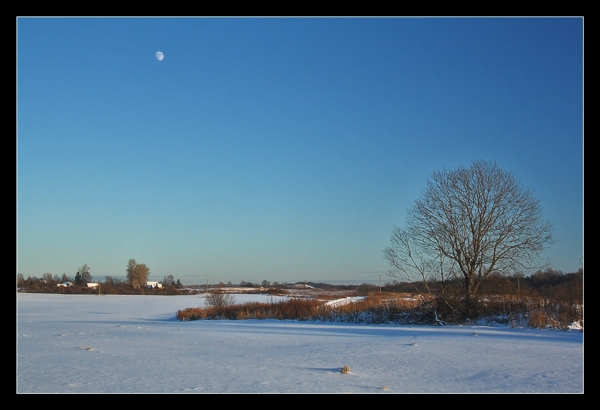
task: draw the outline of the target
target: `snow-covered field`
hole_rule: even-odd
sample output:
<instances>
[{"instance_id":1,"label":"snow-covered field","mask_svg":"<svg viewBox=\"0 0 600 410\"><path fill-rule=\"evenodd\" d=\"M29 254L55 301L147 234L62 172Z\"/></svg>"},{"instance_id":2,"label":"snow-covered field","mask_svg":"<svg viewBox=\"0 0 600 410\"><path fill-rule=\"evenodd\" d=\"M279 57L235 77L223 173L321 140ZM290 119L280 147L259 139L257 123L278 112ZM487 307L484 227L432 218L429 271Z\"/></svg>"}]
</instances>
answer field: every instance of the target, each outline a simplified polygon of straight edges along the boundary
<instances>
[{"instance_id":1,"label":"snow-covered field","mask_svg":"<svg viewBox=\"0 0 600 410\"><path fill-rule=\"evenodd\" d=\"M169 296L76 295L17 293L17 393L24 393L431 393L584 393L583 332L500 327L458 326L444 327L346 324L271 320L219 321L208 320L181 322L175 318L176 310L204 305L204 295ZM271 300L268 295L235 295L237 303ZM350 367L350 374L339 373L344 364Z\"/></svg>"}]
</instances>

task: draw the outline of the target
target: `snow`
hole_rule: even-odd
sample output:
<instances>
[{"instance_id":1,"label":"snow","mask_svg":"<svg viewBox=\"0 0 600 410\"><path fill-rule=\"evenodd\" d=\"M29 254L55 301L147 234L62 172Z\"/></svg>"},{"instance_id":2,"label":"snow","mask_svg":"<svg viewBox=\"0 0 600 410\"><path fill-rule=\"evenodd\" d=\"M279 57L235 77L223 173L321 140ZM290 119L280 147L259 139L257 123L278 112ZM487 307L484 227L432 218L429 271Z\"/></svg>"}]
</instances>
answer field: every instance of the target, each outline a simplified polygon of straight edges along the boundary
<instances>
[{"instance_id":1,"label":"snow","mask_svg":"<svg viewBox=\"0 0 600 410\"><path fill-rule=\"evenodd\" d=\"M78 295L17 293L17 393L366 393L383 394L406 393L583 393L583 332L579 330L562 330L474 326L440 326L359 325L336 323L266 320L205 320L181 322L175 316L177 310L204 305L204 295L168 296ZM236 303L277 299L268 295L236 294ZM350 373L340 373L344 365L350 366Z\"/></svg>"},{"instance_id":2,"label":"snow","mask_svg":"<svg viewBox=\"0 0 600 410\"><path fill-rule=\"evenodd\" d=\"M364 299L364 297L344 297L346 298L342 298L329 301L325 302L325 305L332 307L345 305L346 304L355 302L359 300Z\"/></svg>"}]
</instances>

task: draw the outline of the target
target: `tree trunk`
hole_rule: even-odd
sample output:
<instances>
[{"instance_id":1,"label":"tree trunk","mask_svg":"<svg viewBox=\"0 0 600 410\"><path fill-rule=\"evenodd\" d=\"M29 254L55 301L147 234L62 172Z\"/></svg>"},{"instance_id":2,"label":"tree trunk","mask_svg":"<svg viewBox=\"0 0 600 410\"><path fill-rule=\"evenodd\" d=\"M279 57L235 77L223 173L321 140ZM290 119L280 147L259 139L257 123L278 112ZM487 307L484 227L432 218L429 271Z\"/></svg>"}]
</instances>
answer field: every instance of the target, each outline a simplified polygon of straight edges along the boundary
<instances>
[{"instance_id":1,"label":"tree trunk","mask_svg":"<svg viewBox=\"0 0 600 410\"><path fill-rule=\"evenodd\" d=\"M470 277L466 277L465 284L466 289L465 310L466 318L470 318L471 304L471 282L469 278Z\"/></svg>"}]
</instances>

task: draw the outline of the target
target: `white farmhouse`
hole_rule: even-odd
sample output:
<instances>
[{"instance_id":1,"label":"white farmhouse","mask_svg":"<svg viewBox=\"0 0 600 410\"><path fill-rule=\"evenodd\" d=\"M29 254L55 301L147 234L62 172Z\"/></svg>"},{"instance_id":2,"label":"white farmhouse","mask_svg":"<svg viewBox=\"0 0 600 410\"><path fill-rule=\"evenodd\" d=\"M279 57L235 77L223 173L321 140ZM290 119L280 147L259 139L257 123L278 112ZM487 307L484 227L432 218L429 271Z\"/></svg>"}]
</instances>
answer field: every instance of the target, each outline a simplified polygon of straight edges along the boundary
<instances>
[{"instance_id":1,"label":"white farmhouse","mask_svg":"<svg viewBox=\"0 0 600 410\"><path fill-rule=\"evenodd\" d=\"M158 282L146 282L146 286L149 288L162 288L162 284L161 284Z\"/></svg>"}]
</instances>

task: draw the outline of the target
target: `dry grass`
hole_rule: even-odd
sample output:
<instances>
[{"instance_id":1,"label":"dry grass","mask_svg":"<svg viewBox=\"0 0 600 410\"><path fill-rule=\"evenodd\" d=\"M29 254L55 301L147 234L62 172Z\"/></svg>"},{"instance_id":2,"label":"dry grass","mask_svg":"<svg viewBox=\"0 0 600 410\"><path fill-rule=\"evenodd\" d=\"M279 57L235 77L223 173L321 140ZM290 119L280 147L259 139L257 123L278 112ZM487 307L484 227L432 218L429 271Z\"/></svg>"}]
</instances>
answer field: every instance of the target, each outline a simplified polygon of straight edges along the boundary
<instances>
[{"instance_id":1,"label":"dry grass","mask_svg":"<svg viewBox=\"0 0 600 410\"><path fill-rule=\"evenodd\" d=\"M188 308L183 310L177 311L177 318L181 320L214 319L269 319L292 320L309 320L314 319L322 303L314 299L302 299L292 298L288 300L279 302L254 302L229 306L223 309L209 308L204 309L200 308Z\"/></svg>"},{"instance_id":2,"label":"dry grass","mask_svg":"<svg viewBox=\"0 0 600 410\"><path fill-rule=\"evenodd\" d=\"M350 367L347 365L345 365L341 368L340 373L345 374L349 374L350 372Z\"/></svg>"},{"instance_id":3,"label":"dry grass","mask_svg":"<svg viewBox=\"0 0 600 410\"><path fill-rule=\"evenodd\" d=\"M574 322L579 323L583 328L583 313L581 307L578 305L572 305L567 303L551 302L546 301L547 303L541 304L539 303L534 305L527 313L529 327L538 328L555 328L564 330L568 330L569 326Z\"/></svg>"},{"instance_id":4,"label":"dry grass","mask_svg":"<svg viewBox=\"0 0 600 410\"><path fill-rule=\"evenodd\" d=\"M292 297L287 300L267 303L253 302L222 307L190 308L177 311L177 318L183 321L203 319L228 319L235 320L252 319L307 320L368 324L463 324L467 322L462 312L463 305L461 298L415 298L404 294L376 293L356 302L334 306L327 306L324 299L311 297ZM494 296L478 300L474 305L475 316L470 320L492 324L497 323L538 328L549 328L567 329L574 321L583 324L583 313L579 306L571 306L565 303L553 302L537 298L521 299Z\"/></svg>"}]
</instances>

